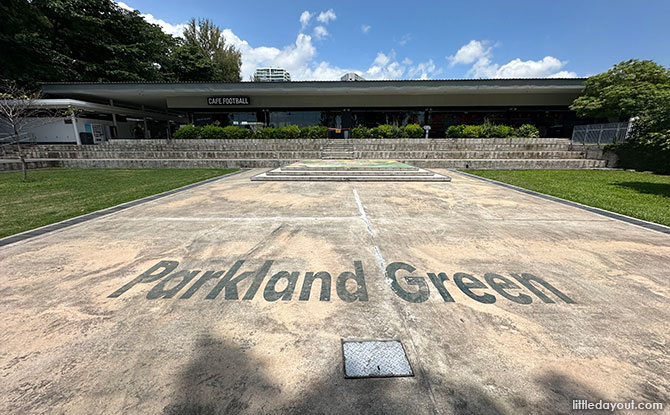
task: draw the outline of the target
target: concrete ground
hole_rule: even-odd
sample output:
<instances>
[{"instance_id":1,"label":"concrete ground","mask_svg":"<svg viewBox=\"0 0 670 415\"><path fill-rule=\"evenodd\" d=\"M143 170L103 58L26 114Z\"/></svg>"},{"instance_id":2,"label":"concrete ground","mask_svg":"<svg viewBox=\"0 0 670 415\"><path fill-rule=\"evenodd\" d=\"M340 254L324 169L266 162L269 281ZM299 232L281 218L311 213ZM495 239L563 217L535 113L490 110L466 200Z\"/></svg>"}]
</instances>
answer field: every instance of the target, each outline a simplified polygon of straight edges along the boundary
<instances>
[{"instance_id":1,"label":"concrete ground","mask_svg":"<svg viewBox=\"0 0 670 415\"><path fill-rule=\"evenodd\" d=\"M573 399L670 403L670 290L668 286L670 236L450 172L452 183L357 183L251 182L252 170L74 226L0 248L0 413L361 413L526 414L571 412ZM344 379L341 346L343 339L398 339L402 342L416 376L395 378ZM304 284L307 271L313 285Z\"/></svg>"}]
</instances>

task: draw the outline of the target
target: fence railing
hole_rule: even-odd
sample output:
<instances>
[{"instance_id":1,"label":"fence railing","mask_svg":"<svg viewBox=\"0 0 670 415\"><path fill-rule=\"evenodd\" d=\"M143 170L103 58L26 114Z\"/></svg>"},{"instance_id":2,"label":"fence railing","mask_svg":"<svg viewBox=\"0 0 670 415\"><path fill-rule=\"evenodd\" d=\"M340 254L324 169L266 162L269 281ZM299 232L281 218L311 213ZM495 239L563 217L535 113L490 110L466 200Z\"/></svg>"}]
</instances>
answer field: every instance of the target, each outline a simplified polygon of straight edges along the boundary
<instances>
[{"instance_id":1,"label":"fence railing","mask_svg":"<svg viewBox=\"0 0 670 415\"><path fill-rule=\"evenodd\" d=\"M595 144L599 145L604 144L609 144L621 142L626 140L630 129L630 122L621 122L617 123L594 124L586 125L578 125L574 127L572 137L572 144Z\"/></svg>"}]
</instances>

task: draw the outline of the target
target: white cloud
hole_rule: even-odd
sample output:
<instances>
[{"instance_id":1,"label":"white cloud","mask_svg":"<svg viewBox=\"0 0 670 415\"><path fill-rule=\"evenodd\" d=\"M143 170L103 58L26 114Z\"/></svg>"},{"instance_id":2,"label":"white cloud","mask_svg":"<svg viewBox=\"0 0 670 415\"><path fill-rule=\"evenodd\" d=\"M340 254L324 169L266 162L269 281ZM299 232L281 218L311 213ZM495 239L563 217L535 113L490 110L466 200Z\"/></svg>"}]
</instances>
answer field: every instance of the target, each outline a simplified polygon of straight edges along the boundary
<instances>
[{"instance_id":1,"label":"white cloud","mask_svg":"<svg viewBox=\"0 0 670 415\"><path fill-rule=\"evenodd\" d=\"M372 26L363 24L362 26L361 24L361 29L362 33L366 34L370 31L371 27Z\"/></svg>"},{"instance_id":2,"label":"white cloud","mask_svg":"<svg viewBox=\"0 0 670 415\"><path fill-rule=\"evenodd\" d=\"M422 62L416 65L409 68L407 74L409 78L413 78L424 79L428 79L439 74L442 70L437 68L432 59L430 59L426 62Z\"/></svg>"},{"instance_id":3,"label":"white cloud","mask_svg":"<svg viewBox=\"0 0 670 415\"><path fill-rule=\"evenodd\" d=\"M334 9L330 9L324 12L323 11L318 15L317 20L322 23L326 24L331 20L336 20L337 17L333 10Z\"/></svg>"},{"instance_id":4,"label":"white cloud","mask_svg":"<svg viewBox=\"0 0 670 415\"><path fill-rule=\"evenodd\" d=\"M471 40L469 43L463 46L454 55L446 57L450 62L450 67L459 64L473 65L466 74L474 78L540 78L563 77L577 77L576 73L563 70L560 70L568 63L551 56L546 56L540 60L528 60L524 61L519 58L514 59L505 64L500 65L492 61L492 52L493 46L488 46L488 42L484 41Z\"/></svg>"},{"instance_id":5,"label":"white cloud","mask_svg":"<svg viewBox=\"0 0 670 415\"><path fill-rule=\"evenodd\" d=\"M281 67L289 71L293 80L339 80L344 73L354 72L368 79L389 79L412 78L418 77L422 79L435 76L440 73L442 69L437 68L432 59L412 66L412 60L406 57L401 60L396 58L396 52L392 50L386 53L380 51L367 69L344 68L316 59L317 51L312 39L327 36L328 32L324 26L320 25L314 28L314 37L301 32L297 34L295 42L281 48L265 46L253 46L228 29L223 29L223 35L227 43L232 45L242 53L242 61L241 74L243 80L248 80L257 67ZM161 25L165 32L181 34L184 24L174 25L155 18L148 14L143 14L143 18ZM325 24L337 17L331 9L318 15L317 20ZM304 11L300 17L300 23L311 21L313 14L307 18ZM124 2L117 2L119 6L127 10L135 10Z\"/></svg>"},{"instance_id":6,"label":"white cloud","mask_svg":"<svg viewBox=\"0 0 670 415\"><path fill-rule=\"evenodd\" d=\"M568 71L561 71L554 74L548 76L548 78L573 78L577 77L577 76L576 72Z\"/></svg>"},{"instance_id":7,"label":"white cloud","mask_svg":"<svg viewBox=\"0 0 670 415\"><path fill-rule=\"evenodd\" d=\"M116 2L119 7L126 10L130 11L134 11L136 9L134 9L125 3L123 2Z\"/></svg>"},{"instance_id":8,"label":"white cloud","mask_svg":"<svg viewBox=\"0 0 670 415\"><path fill-rule=\"evenodd\" d=\"M305 12L304 10L300 16L299 20L301 24L302 29L304 29L309 23L314 14L306 10Z\"/></svg>"},{"instance_id":9,"label":"white cloud","mask_svg":"<svg viewBox=\"0 0 670 415\"><path fill-rule=\"evenodd\" d=\"M405 46L412 38L412 35L409 33L405 33L398 42L401 46Z\"/></svg>"},{"instance_id":10,"label":"white cloud","mask_svg":"<svg viewBox=\"0 0 670 415\"><path fill-rule=\"evenodd\" d=\"M319 25L314 28L314 34L315 38L319 39L319 40L324 38L325 37L329 34L327 30L324 26Z\"/></svg>"},{"instance_id":11,"label":"white cloud","mask_svg":"<svg viewBox=\"0 0 670 415\"><path fill-rule=\"evenodd\" d=\"M470 64L481 58L486 58L490 56L492 47L487 47L485 41L481 41L471 40L469 43L461 47L454 55L447 57L452 67L456 64Z\"/></svg>"},{"instance_id":12,"label":"white cloud","mask_svg":"<svg viewBox=\"0 0 670 415\"><path fill-rule=\"evenodd\" d=\"M167 22L161 19L156 18L150 14L140 14L146 21L150 23L159 25L165 33L170 34L174 36L181 36L183 32L187 25L185 24L178 24L174 25ZM117 2L117 5L123 9L130 11L134 11L137 10L127 4L123 2Z\"/></svg>"}]
</instances>

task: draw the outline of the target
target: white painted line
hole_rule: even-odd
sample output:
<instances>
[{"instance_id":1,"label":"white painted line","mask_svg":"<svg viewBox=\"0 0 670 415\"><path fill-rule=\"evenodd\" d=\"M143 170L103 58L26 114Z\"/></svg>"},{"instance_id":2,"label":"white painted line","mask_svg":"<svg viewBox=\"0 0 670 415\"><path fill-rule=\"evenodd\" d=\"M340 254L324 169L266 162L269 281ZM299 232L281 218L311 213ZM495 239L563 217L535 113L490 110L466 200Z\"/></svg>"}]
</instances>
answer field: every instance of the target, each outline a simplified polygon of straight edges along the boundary
<instances>
[{"instance_id":1,"label":"white painted line","mask_svg":"<svg viewBox=\"0 0 670 415\"><path fill-rule=\"evenodd\" d=\"M290 221L333 220L359 220L360 216L347 216L343 217L147 217L123 218L122 221L172 221L195 222L216 222L220 221L247 222L280 221Z\"/></svg>"},{"instance_id":2,"label":"white painted line","mask_svg":"<svg viewBox=\"0 0 670 415\"><path fill-rule=\"evenodd\" d=\"M373 238L375 237L374 231L372 230L371 225L367 217L361 201L357 191L354 187L353 191L356 203L361 214L361 217L365 223L368 231Z\"/></svg>"},{"instance_id":3,"label":"white painted line","mask_svg":"<svg viewBox=\"0 0 670 415\"><path fill-rule=\"evenodd\" d=\"M385 261L378 246L376 244L374 240L375 238L375 234L373 230L370 222L368 219L361 201L356 188L353 188L353 193L361 215L360 219L361 218L365 224L368 232L369 233L373 243L373 250L378 264L382 273L382 275L386 275L386 266ZM390 279L386 278L387 283L391 283Z\"/></svg>"}]
</instances>

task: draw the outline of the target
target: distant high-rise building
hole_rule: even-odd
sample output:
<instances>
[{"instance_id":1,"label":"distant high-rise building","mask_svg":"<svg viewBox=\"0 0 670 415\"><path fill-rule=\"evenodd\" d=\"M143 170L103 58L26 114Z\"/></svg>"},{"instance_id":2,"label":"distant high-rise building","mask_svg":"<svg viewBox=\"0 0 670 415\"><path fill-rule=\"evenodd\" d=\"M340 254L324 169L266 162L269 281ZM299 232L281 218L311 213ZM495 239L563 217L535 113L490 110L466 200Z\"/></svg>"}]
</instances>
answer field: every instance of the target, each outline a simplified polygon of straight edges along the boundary
<instances>
[{"instance_id":1,"label":"distant high-rise building","mask_svg":"<svg viewBox=\"0 0 670 415\"><path fill-rule=\"evenodd\" d=\"M289 72L282 68L273 68L270 67L266 68L257 68L252 79L256 82L282 82L291 81L290 74Z\"/></svg>"},{"instance_id":2,"label":"distant high-rise building","mask_svg":"<svg viewBox=\"0 0 670 415\"><path fill-rule=\"evenodd\" d=\"M344 74L341 78L341 81L364 81L365 79L361 76L355 73L352 72Z\"/></svg>"}]
</instances>

